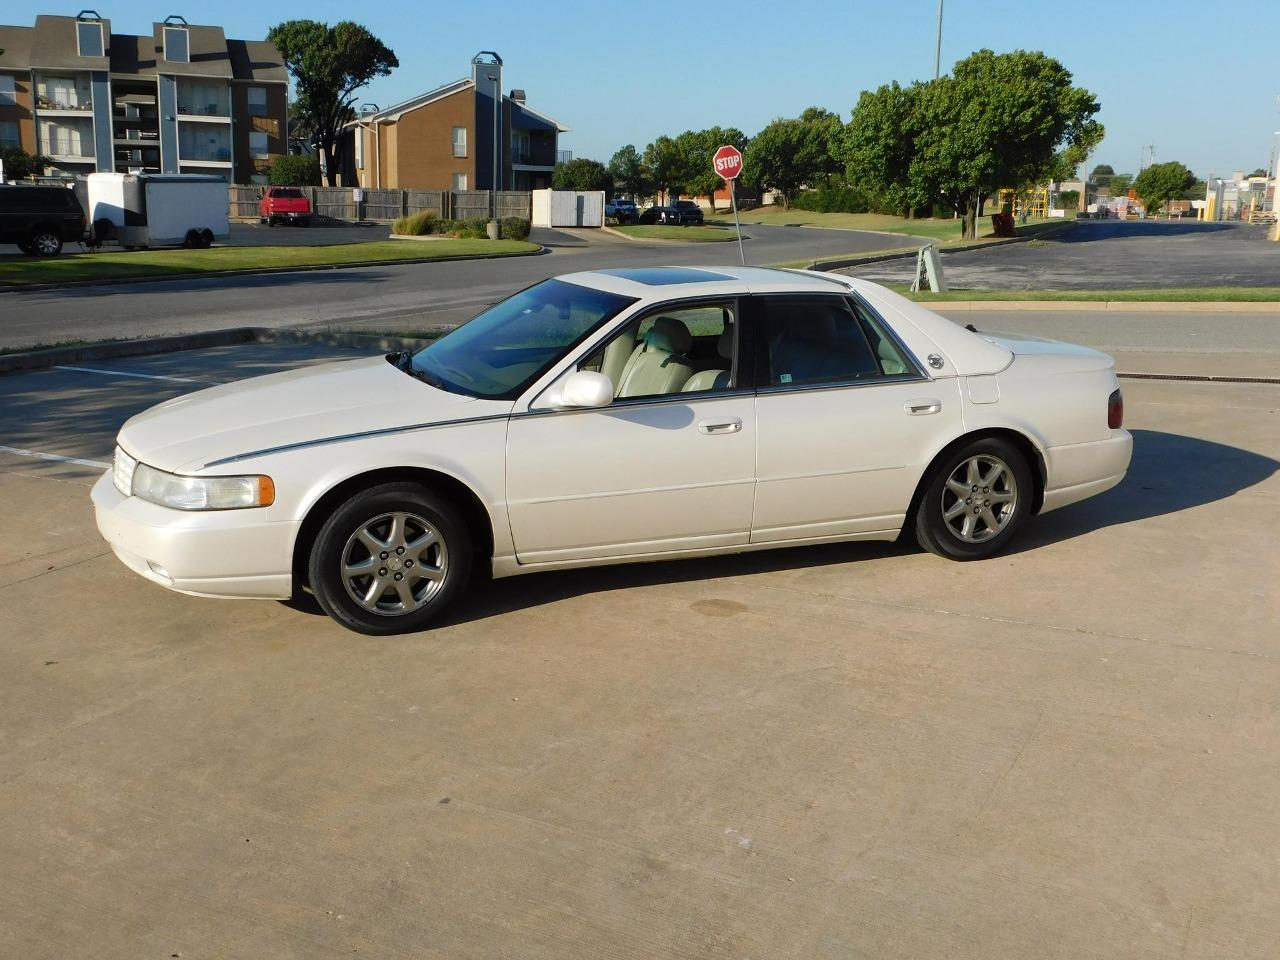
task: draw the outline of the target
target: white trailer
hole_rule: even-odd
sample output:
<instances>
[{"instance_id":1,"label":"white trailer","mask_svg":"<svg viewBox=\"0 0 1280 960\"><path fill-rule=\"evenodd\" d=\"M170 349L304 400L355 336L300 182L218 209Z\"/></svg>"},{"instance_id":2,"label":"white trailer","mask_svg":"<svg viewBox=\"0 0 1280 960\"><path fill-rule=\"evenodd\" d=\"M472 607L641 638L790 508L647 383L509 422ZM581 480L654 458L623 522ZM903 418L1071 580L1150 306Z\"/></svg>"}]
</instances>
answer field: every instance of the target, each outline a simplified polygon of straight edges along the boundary
<instances>
[{"instance_id":1,"label":"white trailer","mask_svg":"<svg viewBox=\"0 0 1280 960\"><path fill-rule=\"evenodd\" d=\"M229 239L229 196L226 182L221 177L189 174L124 174L104 172L89 174L87 178L87 209L96 242L116 242L127 249L172 245L208 248L215 240Z\"/></svg>"}]
</instances>

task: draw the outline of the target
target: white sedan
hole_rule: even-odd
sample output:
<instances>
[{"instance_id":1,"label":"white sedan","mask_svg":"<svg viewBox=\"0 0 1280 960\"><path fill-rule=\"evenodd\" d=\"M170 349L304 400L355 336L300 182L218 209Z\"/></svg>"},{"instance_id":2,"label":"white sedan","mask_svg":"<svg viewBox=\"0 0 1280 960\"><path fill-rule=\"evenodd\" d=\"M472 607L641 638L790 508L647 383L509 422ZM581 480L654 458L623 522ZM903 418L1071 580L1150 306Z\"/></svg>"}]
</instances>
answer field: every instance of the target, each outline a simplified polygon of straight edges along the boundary
<instances>
[{"instance_id":1,"label":"white sedan","mask_svg":"<svg viewBox=\"0 0 1280 960\"><path fill-rule=\"evenodd\" d=\"M124 564L157 584L198 596L283 599L308 589L335 620L358 632L382 634L422 629L441 615L479 565L498 577L557 568L697 556L822 542L914 538L927 550L958 561L988 557L1006 547L1027 518L1103 492L1123 480L1132 454L1113 362L1106 354L1064 343L971 331L875 284L835 275L754 268L668 268L576 272L537 284L509 298L416 353L334 363L214 387L163 403L129 420L120 431L113 467L92 490L99 530Z\"/></svg>"}]
</instances>

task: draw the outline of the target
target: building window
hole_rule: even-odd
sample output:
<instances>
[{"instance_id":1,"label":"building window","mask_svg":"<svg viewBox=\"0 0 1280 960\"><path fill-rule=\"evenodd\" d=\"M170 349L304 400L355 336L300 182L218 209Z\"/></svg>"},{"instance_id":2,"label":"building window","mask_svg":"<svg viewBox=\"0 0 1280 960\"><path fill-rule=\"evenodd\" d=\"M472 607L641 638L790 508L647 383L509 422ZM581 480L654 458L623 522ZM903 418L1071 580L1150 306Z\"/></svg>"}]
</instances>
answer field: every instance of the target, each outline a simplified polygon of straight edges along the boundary
<instances>
[{"instance_id":1,"label":"building window","mask_svg":"<svg viewBox=\"0 0 1280 960\"><path fill-rule=\"evenodd\" d=\"M463 173L454 173L452 176L452 189L455 191L467 191L468 187L467 180L467 174Z\"/></svg>"},{"instance_id":2,"label":"building window","mask_svg":"<svg viewBox=\"0 0 1280 960\"><path fill-rule=\"evenodd\" d=\"M0 74L0 106L16 105L15 79L14 76L10 74Z\"/></svg>"},{"instance_id":3,"label":"building window","mask_svg":"<svg viewBox=\"0 0 1280 960\"><path fill-rule=\"evenodd\" d=\"M83 57L104 57L104 49L103 28L101 22L91 21L78 21L77 26L78 54Z\"/></svg>"},{"instance_id":4,"label":"building window","mask_svg":"<svg viewBox=\"0 0 1280 960\"><path fill-rule=\"evenodd\" d=\"M267 90L263 87L249 87L247 92L248 104L248 111L251 116L267 116Z\"/></svg>"},{"instance_id":5,"label":"building window","mask_svg":"<svg viewBox=\"0 0 1280 960\"><path fill-rule=\"evenodd\" d=\"M182 27L173 27L165 26L164 31L164 54L167 61L177 63L189 63L189 38L187 29Z\"/></svg>"},{"instance_id":6,"label":"building window","mask_svg":"<svg viewBox=\"0 0 1280 960\"><path fill-rule=\"evenodd\" d=\"M250 131L249 136L249 149L250 157L254 159L264 159L268 157L268 133L261 131Z\"/></svg>"},{"instance_id":7,"label":"building window","mask_svg":"<svg viewBox=\"0 0 1280 960\"><path fill-rule=\"evenodd\" d=\"M10 147L17 148L21 146L20 141L19 126L17 121L0 121L0 148L5 148Z\"/></svg>"},{"instance_id":8,"label":"building window","mask_svg":"<svg viewBox=\"0 0 1280 960\"><path fill-rule=\"evenodd\" d=\"M452 128L452 142L453 156L461 158L467 156L467 128L464 126L457 126Z\"/></svg>"}]
</instances>

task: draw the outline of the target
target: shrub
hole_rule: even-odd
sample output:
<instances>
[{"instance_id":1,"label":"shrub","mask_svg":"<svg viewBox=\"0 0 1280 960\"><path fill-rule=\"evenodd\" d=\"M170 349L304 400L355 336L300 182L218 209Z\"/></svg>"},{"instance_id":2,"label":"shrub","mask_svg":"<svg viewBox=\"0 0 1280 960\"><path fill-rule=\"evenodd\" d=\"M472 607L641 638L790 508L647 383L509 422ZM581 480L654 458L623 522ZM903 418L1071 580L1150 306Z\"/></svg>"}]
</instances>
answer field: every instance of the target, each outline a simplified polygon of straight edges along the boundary
<instances>
[{"instance_id":1,"label":"shrub","mask_svg":"<svg viewBox=\"0 0 1280 960\"><path fill-rule=\"evenodd\" d=\"M271 166L268 174L269 184L279 186L320 186L321 177L318 158L314 156L292 155L278 156Z\"/></svg>"},{"instance_id":2,"label":"shrub","mask_svg":"<svg viewBox=\"0 0 1280 960\"><path fill-rule=\"evenodd\" d=\"M0 161L3 165L6 180L19 180L39 176L43 173L45 167L52 164L52 159L38 154L28 154L17 146L1 146L0 151Z\"/></svg>"},{"instance_id":3,"label":"shrub","mask_svg":"<svg viewBox=\"0 0 1280 960\"><path fill-rule=\"evenodd\" d=\"M509 217L501 219L501 235L504 239L524 241L528 238L530 231L530 220L519 217Z\"/></svg>"},{"instance_id":4,"label":"shrub","mask_svg":"<svg viewBox=\"0 0 1280 960\"><path fill-rule=\"evenodd\" d=\"M845 185L830 185L800 192L792 204L794 208L816 212L824 212L865 213L870 211L872 205L866 194L854 187Z\"/></svg>"},{"instance_id":5,"label":"shrub","mask_svg":"<svg viewBox=\"0 0 1280 960\"><path fill-rule=\"evenodd\" d=\"M401 235L423 236L438 232L442 221L439 221L434 211L428 210L397 219L393 224L392 232Z\"/></svg>"},{"instance_id":6,"label":"shrub","mask_svg":"<svg viewBox=\"0 0 1280 960\"><path fill-rule=\"evenodd\" d=\"M439 231L453 238L462 239L487 239L487 227L488 219L484 217L475 217L462 220L455 220L441 221Z\"/></svg>"}]
</instances>

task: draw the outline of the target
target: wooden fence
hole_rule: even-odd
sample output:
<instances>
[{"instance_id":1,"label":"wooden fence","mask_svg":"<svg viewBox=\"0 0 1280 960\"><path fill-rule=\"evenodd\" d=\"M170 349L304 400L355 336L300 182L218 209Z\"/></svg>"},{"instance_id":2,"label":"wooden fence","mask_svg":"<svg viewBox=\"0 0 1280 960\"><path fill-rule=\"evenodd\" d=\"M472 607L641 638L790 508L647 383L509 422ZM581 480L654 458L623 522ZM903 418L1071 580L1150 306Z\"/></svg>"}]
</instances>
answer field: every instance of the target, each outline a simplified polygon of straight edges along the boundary
<instances>
[{"instance_id":1,"label":"wooden fence","mask_svg":"<svg viewBox=\"0 0 1280 960\"><path fill-rule=\"evenodd\" d=\"M347 221L391 222L403 216L430 210L443 219L488 218L491 214L492 197L489 191L452 191L408 189L361 189L357 200L357 188L335 187L302 187L316 217ZM259 215L259 202L265 186L234 184L229 186L229 214L232 219L257 220ZM497 196L497 217L529 217L531 213L531 194L523 191L498 191Z\"/></svg>"}]
</instances>

